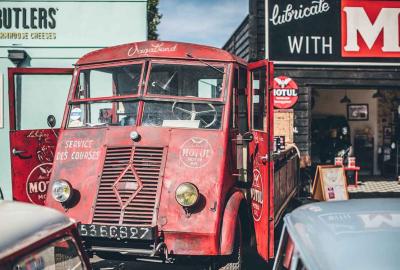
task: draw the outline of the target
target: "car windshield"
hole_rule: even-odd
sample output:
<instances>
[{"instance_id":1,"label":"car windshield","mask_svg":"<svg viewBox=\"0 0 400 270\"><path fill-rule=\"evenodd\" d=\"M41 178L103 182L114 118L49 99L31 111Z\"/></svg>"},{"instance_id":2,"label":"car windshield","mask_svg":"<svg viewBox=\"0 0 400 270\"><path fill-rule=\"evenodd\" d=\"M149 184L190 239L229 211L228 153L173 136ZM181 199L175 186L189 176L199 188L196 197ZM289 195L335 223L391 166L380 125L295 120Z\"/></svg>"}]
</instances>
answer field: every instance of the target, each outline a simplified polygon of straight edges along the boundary
<instances>
[{"instance_id":1,"label":"car windshield","mask_svg":"<svg viewBox=\"0 0 400 270\"><path fill-rule=\"evenodd\" d=\"M175 96L184 97L213 98L218 98L222 97L223 89L224 68L220 70L206 65L191 65L156 63L152 63L151 68L147 93L150 94Z\"/></svg>"}]
</instances>

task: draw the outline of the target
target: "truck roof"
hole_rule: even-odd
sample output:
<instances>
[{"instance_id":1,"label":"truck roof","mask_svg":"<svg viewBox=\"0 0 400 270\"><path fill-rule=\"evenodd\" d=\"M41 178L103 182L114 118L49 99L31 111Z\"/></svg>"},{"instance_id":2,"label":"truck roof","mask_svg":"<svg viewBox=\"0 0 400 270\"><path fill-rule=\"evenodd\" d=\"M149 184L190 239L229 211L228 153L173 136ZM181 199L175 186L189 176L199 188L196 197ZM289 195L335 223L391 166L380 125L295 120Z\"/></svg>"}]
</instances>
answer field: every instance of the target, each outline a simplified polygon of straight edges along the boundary
<instances>
[{"instance_id":1,"label":"truck roof","mask_svg":"<svg viewBox=\"0 0 400 270\"><path fill-rule=\"evenodd\" d=\"M326 270L349 269L398 269L400 262L400 199L356 199L352 200L315 203L303 206L295 210L284 218L289 233L306 266L311 270L322 269Z\"/></svg>"},{"instance_id":2,"label":"truck roof","mask_svg":"<svg viewBox=\"0 0 400 270\"><path fill-rule=\"evenodd\" d=\"M167 41L146 41L142 42L137 42L104 48L89 53L80 58L75 65L83 65L108 62L127 60L142 58L183 59L191 60L192 59L188 54L200 59L210 61L238 62L245 65L246 61L228 52L218 48L202 45L187 43Z\"/></svg>"},{"instance_id":3,"label":"truck roof","mask_svg":"<svg viewBox=\"0 0 400 270\"><path fill-rule=\"evenodd\" d=\"M26 203L7 201L0 201L0 259L5 257L38 241L44 238L50 234L56 232L73 224L75 222L61 213L53 209Z\"/></svg>"}]
</instances>

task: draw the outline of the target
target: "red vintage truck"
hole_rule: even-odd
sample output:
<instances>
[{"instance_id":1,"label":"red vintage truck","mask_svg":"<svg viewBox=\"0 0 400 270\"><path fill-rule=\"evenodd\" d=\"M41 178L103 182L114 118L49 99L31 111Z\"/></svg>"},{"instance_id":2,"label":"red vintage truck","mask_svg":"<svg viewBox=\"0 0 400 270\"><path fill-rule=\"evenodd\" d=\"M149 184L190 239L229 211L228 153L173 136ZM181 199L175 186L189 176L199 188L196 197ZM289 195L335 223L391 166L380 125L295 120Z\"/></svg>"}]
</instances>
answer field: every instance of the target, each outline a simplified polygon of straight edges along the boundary
<instances>
[{"instance_id":1,"label":"red vintage truck","mask_svg":"<svg viewBox=\"0 0 400 270\"><path fill-rule=\"evenodd\" d=\"M61 211L80 222L80 232L88 251L105 257L110 254L128 255L137 258L149 258L171 261L184 257L200 258L217 268L237 269L243 261L243 249L252 246L265 261L274 257L275 229L282 214L298 190L299 180L299 156L293 148L277 154L273 154L273 109L272 96L273 64L265 60L249 63L221 49L185 43L149 41L117 46L94 51L79 59L74 70L61 128L53 130L25 131L25 136L30 132L49 145L56 143L55 151L49 149L48 158L31 165L34 171L38 167L48 171L46 205ZM27 201L28 187L27 179L13 180L14 199ZM18 131L12 130L13 159L27 160L30 149L15 149ZM54 126L54 117L48 117L49 126ZM54 156L51 174L51 160Z\"/></svg>"}]
</instances>

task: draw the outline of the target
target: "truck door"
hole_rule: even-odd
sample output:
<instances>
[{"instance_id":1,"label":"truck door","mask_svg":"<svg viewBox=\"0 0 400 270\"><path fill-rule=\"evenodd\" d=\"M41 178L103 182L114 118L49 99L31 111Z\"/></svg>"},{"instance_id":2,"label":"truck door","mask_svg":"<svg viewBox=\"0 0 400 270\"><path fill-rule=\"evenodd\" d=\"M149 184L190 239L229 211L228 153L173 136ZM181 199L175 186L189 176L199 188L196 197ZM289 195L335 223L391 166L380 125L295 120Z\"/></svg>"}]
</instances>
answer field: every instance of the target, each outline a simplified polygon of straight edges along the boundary
<instances>
[{"instance_id":1,"label":"truck door","mask_svg":"<svg viewBox=\"0 0 400 270\"><path fill-rule=\"evenodd\" d=\"M8 68L9 98L10 140L10 148L12 175L12 187L13 199L19 201L30 202L36 204L43 204L45 199L54 156L55 148L57 141L57 136L61 123L69 88L71 81L73 69L67 68ZM54 115L56 118L56 127L52 130L47 126L47 115Z\"/></svg>"},{"instance_id":2,"label":"truck door","mask_svg":"<svg viewBox=\"0 0 400 270\"><path fill-rule=\"evenodd\" d=\"M253 173L251 189L251 204L256 236L257 249L260 256L267 260L273 257L274 229L273 212L273 162L271 158L273 143L273 114L272 91L273 64L265 60L248 64L248 88L250 92L248 102L250 115L249 120L250 126L250 130L253 135L253 139L249 145L249 150L250 158L253 162L252 166Z\"/></svg>"}]
</instances>

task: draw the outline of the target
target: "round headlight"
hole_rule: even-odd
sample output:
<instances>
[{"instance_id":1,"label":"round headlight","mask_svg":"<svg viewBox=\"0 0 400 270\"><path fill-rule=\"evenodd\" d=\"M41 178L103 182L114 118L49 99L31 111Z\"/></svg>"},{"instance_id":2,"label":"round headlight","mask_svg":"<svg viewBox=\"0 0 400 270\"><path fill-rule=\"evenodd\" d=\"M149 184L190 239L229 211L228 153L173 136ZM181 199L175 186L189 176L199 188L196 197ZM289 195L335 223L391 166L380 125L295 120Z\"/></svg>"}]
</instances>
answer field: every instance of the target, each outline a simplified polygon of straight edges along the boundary
<instances>
[{"instance_id":1,"label":"round headlight","mask_svg":"<svg viewBox=\"0 0 400 270\"><path fill-rule=\"evenodd\" d=\"M71 184L64 180L57 180L52 183L51 191L53 198L57 201L61 203L63 203L67 201L71 198L72 194L72 189Z\"/></svg>"},{"instance_id":2,"label":"round headlight","mask_svg":"<svg viewBox=\"0 0 400 270\"><path fill-rule=\"evenodd\" d=\"M185 207L190 207L196 204L198 200L199 196L199 192L197 188L194 184L190 183L181 183L176 190L176 194L175 194L177 202L182 206Z\"/></svg>"}]
</instances>

